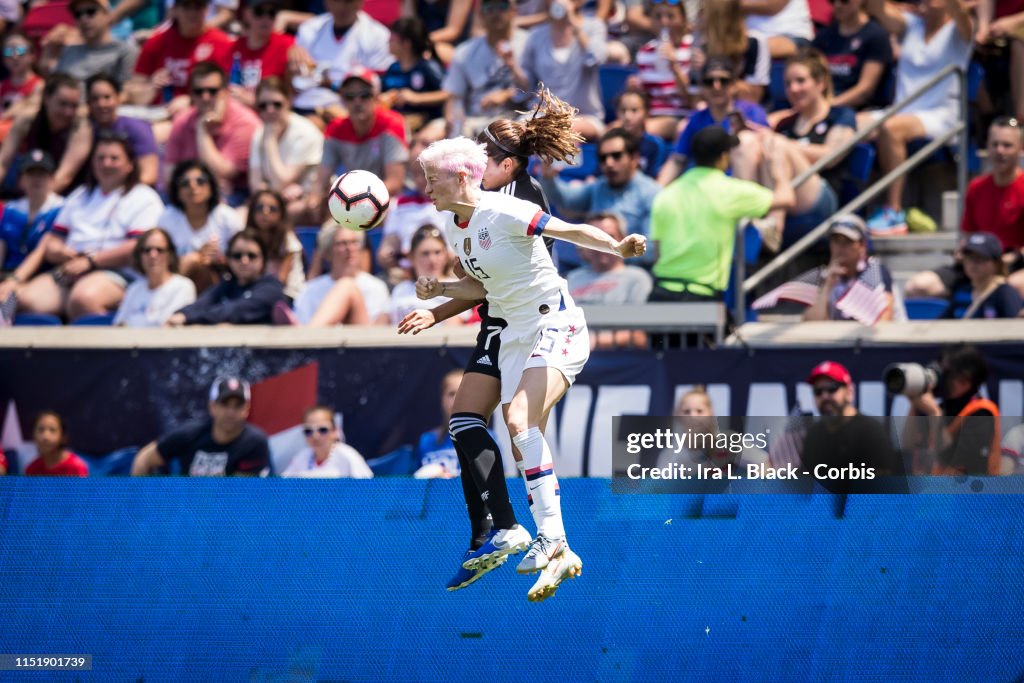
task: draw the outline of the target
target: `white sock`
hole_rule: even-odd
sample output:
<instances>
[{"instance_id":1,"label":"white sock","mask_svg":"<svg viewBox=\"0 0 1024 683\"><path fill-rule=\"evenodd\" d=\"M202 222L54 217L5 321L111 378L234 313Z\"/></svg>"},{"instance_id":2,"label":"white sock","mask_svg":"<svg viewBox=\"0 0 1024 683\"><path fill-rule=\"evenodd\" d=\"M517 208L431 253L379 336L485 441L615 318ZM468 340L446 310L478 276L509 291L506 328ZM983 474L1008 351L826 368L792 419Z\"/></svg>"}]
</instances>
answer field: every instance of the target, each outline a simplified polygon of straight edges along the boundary
<instances>
[{"instance_id":1,"label":"white sock","mask_svg":"<svg viewBox=\"0 0 1024 683\"><path fill-rule=\"evenodd\" d=\"M531 510L539 532L551 538L565 537L565 532L560 507L560 494L557 479L553 470L553 459L549 448L539 428L533 427L515 436L512 440L524 458L520 465L526 482L528 498L532 498Z\"/></svg>"}]
</instances>

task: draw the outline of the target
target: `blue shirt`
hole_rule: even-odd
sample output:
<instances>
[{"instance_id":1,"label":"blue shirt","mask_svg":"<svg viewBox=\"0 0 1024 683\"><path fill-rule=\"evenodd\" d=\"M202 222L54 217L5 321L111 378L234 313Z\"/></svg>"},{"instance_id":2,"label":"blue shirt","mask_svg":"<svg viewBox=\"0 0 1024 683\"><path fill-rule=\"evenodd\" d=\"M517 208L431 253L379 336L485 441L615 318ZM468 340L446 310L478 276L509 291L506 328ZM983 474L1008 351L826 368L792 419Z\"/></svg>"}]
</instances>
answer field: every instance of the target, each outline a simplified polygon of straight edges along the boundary
<instances>
[{"instance_id":1,"label":"blue shirt","mask_svg":"<svg viewBox=\"0 0 1024 683\"><path fill-rule=\"evenodd\" d=\"M457 453L448 430L443 429L443 439L439 439L438 430L431 430L423 433L420 437L414 456L417 468L431 464L441 464L450 474L457 475L461 472Z\"/></svg>"},{"instance_id":2,"label":"blue shirt","mask_svg":"<svg viewBox=\"0 0 1024 683\"><path fill-rule=\"evenodd\" d=\"M55 219L60 210L60 205L38 213L33 221L29 223L27 212L12 202L0 207L0 237L6 245L6 256L1 268L5 271L11 271L18 267L28 254L36 248L44 235L51 230Z\"/></svg>"},{"instance_id":3,"label":"blue shirt","mask_svg":"<svg viewBox=\"0 0 1024 683\"><path fill-rule=\"evenodd\" d=\"M701 130L712 125L719 125L731 132L730 124L727 116L723 121L715 121L712 116L710 110L706 108L697 112L692 116L675 144L674 153L687 157L691 156L690 146L692 138ZM741 99L735 99L734 108L743 116L745 120L765 126L769 126L764 109L758 105Z\"/></svg>"},{"instance_id":4,"label":"blue shirt","mask_svg":"<svg viewBox=\"0 0 1024 683\"><path fill-rule=\"evenodd\" d=\"M402 71L399 62L394 61L381 78L382 91L397 90L407 88L418 93L440 91L443 78L443 70L435 60L422 60L409 71ZM443 116L443 105L428 106L407 104L394 108L401 113L422 113L428 121Z\"/></svg>"}]
</instances>

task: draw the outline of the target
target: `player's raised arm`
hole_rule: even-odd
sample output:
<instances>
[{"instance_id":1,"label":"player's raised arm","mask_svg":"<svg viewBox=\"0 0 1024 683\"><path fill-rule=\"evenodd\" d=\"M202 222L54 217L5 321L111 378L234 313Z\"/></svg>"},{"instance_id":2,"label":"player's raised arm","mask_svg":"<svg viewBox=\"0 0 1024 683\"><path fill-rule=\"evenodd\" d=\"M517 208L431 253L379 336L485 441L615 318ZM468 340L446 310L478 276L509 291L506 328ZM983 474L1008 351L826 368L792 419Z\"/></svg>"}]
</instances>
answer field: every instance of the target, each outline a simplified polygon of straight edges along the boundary
<instances>
[{"instance_id":1,"label":"player's raised arm","mask_svg":"<svg viewBox=\"0 0 1024 683\"><path fill-rule=\"evenodd\" d=\"M439 296L443 296L455 299L477 301L485 298L487 293L483 285L478 281L472 278L466 277L454 282L449 281L443 282L434 277L425 277L418 278L416 285L417 296L421 299L427 300Z\"/></svg>"},{"instance_id":2,"label":"player's raised arm","mask_svg":"<svg viewBox=\"0 0 1024 683\"><path fill-rule=\"evenodd\" d=\"M647 248L647 241L644 236L637 234L631 234L620 240L616 240L603 231L593 226L585 224L573 224L554 217L550 217L544 229L544 235L572 243L579 246L599 251L616 254L624 258L643 255Z\"/></svg>"}]
</instances>

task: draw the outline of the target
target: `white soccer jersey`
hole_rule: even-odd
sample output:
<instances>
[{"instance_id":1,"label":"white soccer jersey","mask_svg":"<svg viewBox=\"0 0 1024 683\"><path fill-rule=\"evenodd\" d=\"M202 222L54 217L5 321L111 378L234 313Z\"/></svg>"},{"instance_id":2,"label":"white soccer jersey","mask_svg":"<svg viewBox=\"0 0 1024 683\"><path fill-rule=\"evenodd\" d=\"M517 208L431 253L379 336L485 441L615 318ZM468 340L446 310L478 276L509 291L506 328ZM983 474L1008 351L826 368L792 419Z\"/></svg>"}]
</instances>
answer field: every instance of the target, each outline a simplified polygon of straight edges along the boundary
<instances>
[{"instance_id":1,"label":"white soccer jersey","mask_svg":"<svg viewBox=\"0 0 1024 683\"><path fill-rule=\"evenodd\" d=\"M449 241L468 275L480 281L486 289L490 315L508 321L508 326L502 338L534 337L545 313L575 308L564 279L560 277L540 237L551 216L540 209L536 204L497 192L484 192L466 227L451 223L447 226Z\"/></svg>"},{"instance_id":2,"label":"white soccer jersey","mask_svg":"<svg viewBox=\"0 0 1024 683\"><path fill-rule=\"evenodd\" d=\"M98 252L118 246L128 239L136 238L153 225L156 218L163 210L164 206L158 194L150 187L141 183L135 185L126 195L121 188L105 195L97 185L91 190L84 185L76 189L68 198L55 220L53 231L57 235L65 238L68 246L80 253Z\"/></svg>"}]
</instances>

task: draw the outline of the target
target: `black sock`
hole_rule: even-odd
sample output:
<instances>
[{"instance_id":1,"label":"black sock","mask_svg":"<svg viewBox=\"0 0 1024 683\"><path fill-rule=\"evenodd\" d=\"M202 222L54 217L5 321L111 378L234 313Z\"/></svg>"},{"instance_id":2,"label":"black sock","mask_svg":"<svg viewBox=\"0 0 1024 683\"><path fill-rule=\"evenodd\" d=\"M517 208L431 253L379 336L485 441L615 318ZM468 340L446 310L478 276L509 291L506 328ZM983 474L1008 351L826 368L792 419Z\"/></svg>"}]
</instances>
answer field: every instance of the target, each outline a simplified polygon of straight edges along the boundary
<instances>
[{"instance_id":1,"label":"black sock","mask_svg":"<svg viewBox=\"0 0 1024 683\"><path fill-rule=\"evenodd\" d=\"M470 548L474 550L482 546L486 541L492 527L492 521L486 505L481 498L471 471L471 465L461 446L453 440L461 470L460 478L467 510L471 525L471 539Z\"/></svg>"},{"instance_id":2,"label":"black sock","mask_svg":"<svg viewBox=\"0 0 1024 683\"><path fill-rule=\"evenodd\" d=\"M462 464L464 473L467 468L470 472L476 489L492 515L494 528L507 529L516 525L517 521L509 499L502 461L498 446L488 431L483 416L471 413L457 413L452 416L450 423L450 431L453 441L457 441L469 462L469 466Z\"/></svg>"}]
</instances>

